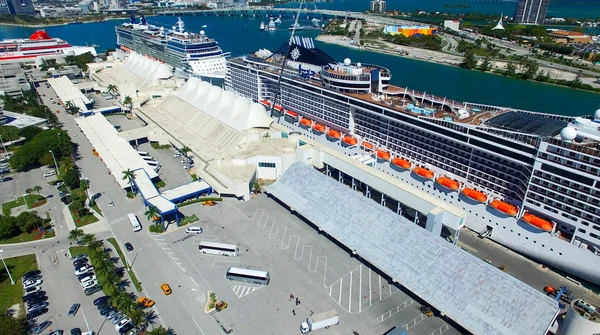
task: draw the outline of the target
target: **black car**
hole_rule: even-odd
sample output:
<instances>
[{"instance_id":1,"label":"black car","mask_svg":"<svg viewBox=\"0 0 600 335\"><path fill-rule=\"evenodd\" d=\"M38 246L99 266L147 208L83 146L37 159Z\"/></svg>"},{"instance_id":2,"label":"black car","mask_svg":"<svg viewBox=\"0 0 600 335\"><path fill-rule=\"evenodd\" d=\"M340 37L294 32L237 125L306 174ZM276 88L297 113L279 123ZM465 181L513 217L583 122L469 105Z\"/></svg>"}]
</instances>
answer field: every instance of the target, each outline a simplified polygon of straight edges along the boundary
<instances>
[{"instance_id":1,"label":"black car","mask_svg":"<svg viewBox=\"0 0 600 335\"><path fill-rule=\"evenodd\" d=\"M30 271L24 274L23 275L22 277L23 281L28 280L31 278L38 276L42 277L41 276L41 271L39 270L32 270L34 271Z\"/></svg>"},{"instance_id":2,"label":"black car","mask_svg":"<svg viewBox=\"0 0 600 335\"><path fill-rule=\"evenodd\" d=\"M71 328L70 334L73 335L81 335L82 333L80 329L78 328L73 328L72 330Z\"/></svg>"},{"instance_id":3,"label":"black car","mask_svg":"<svg viewBox=\"0 0 600 335\"><path fill-rule=\"evenodd\" d=\"M124 244L125 247L127 251L131 252L134 249L131 243L128 242Z\"/></svg>"},{"instance_id":4,"label":"black car","mask_svg":"<svg viewBox=\"0 0 600 335\"><path fill-rule=\"evenodd\" d=\"M108 302L109 301L103 301L103 302L99 304L96 306L98 310L107 309L105 308L110 308L110 306Z\"/></svg>"},{"instance_id":5,"label":"black car","mask_svg":"<svg viewBox=\"0 0 600 335\"><path fill-rule=\"evenodd\" d=\"M42 278L42 276L40 275L34 275L27 277L23 277L23 282L28 281L32 281L41 280Z\"/></svg>"},{"instance_id":6,"label":"black car","mask_svg":"<svg viewBox=\"0 0 600 335\"><path fill-rule=\"evenodd\" d=\"M90 277L94 275L94 273L90 271L90 272L85 273L80 275L77 277L79 281L83 280L85 278Z\"/></svg>"},{"instance_id":7,"label":"black car","mask_svg":"<svg viewBox=\"0 0 600 335\"><path fill-rule=\"evenodd\" d=\"M98 292L102 290L101 286L98 285L85 289L84 293L87 295L91 295Z\"/></svg>"},{"instance_id":8,"label":"black car","mask_svg":"<svg viewBox=\"0 0 600 335\"><path fill-rule=\"evenodd\" d=\"M79 268L88 264L88 263L87 259L80 259L82 260L75 261L73 264L73 265L75 268L75 269Z\"/></svg>"},{"instance_id":9,"label":"black car","mask_svg":"<svg viewBox=\"0 0 600 335\"><path fill-rule=\"evenodd\" d=\"M42 308L44 309L37 309L27 313L27 320L30 320L35 318L48 312L48 309L46 308Z\"/></svg>"},{"instance_id":10,"label":"black car","mask_svg":"<svg viewBox=\"0 0 600 335\"><path fill-rule=\"evenodd\" d=\"M31 293L24 296L23 297L23 302L25 302L31 299L37 298L38 297L42 297L46 296L46 292L44 291L39 291L37 292Z\"/></svg>"},{"instance_id":11,"label":"black car","mask_svg":"<svg viewBox=\"0 0 600 335\"><path fill-rule=\"evenodd\" d=\"M29 299L26 301L29 306L32 306L38 304L47 300L49 298L46 296L39 296Z\"/></svg>"},{"instance_id":12,"label":"black car","mask_svg":"<svg viewBox=\"0 0 600 335\"><path fill-rule=\"evenodd\" d=\"M100 315L105 316L109 314L111 312L115 310L111 307L109 307L107 308L101 309L100 311Z\"/></svg>"},{"instance_id":13,"label":"black car","mask_svg":"<svg viewBox=\"0 0 600 335\"><path fill-rule=\"evenodd\" d=\"M99 298L98 298L93 301L93 304L96 305L101 305L103 302L108 301L109 301L110 297L108 296L104 296Z\"/></svg>"},{"instance_id":14,"label":"black car","mask_svg":"<svg viewBox=\"0 0 600 335\"><path fill-rule=\"evenodd\" d=\"M37 325L32 328L31 331L32 334L39 334L41 333L53 323L50 321L46 321L39 324Z\"/></svg>"},{"instance_id":15,"label":"black car","mask_svg":"<svg viewBox=\"0 0 600 335\"><path fill-rule=\"evenodd\" d=\"M126 333L133 328L133 324L131 322L125 325L120 329L119 330L119 334L124 334Z\"/></svg>"}]
</instances>

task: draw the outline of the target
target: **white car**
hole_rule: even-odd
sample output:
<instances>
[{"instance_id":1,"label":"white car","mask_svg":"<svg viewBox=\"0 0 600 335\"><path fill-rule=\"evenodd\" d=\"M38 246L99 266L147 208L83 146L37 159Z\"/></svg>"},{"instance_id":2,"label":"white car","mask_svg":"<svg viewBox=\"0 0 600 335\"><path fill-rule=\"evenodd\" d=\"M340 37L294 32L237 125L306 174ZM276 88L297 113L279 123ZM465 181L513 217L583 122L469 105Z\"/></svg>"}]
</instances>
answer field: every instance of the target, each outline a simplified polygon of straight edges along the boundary
<instances>
[{"instance_id":1,"label":"white car","mask_svg":"<svg viewBox=\"0 0 600 335\"><path fill-rule=\"evenodd\" d=\"M113 207L114 205L113 201L109 200L108 202L107 200L107 204L110 206L108 207Z\"/></svg>"},{"instance_id":2,"label":"white car","mask_svg":"<svg viewBox=\"0 0 600 335\"><path fill-rule=\"evenodd\" d=\"M83 266L75 270L75 275L78 276L82 274L84 274L92 270L90 267L86 266Z\"/></svg>"},{"instance_id":3,"label":"white car","mask_svg":"<svg viewBox=\"0 0 600 335\"><path fill-rule=\"evenodd\" d=\"M122 328L127 324L131 322L132 321L128 318L122 318L117 322L115 326L115 330L118 331Z\"/></svg>"},{"instance_id":4,"label":"white car","mask_svg":"<svg viewBox=\"0 0 600 335\"><path fill-rule=\"evenodd\" d=\"M40 279L34 281L32 280L30 280L23 282L23 288L26 289L37 286L41 285L43 281Z\"/></svg>"},{"instance_id":5,"label":"white car","mask_svg":"<svg viewBox=\"0 0 600 335\"><path fill-rule=\"evenodd\" d=\"M91 275L91 276L86 277L81 280L80 283L83 285L90 281L96 281L97 277L95 275Z\"/></svg>"},{"instance_id":6,"label":"white car","mask_svg":"<svg viewBox=\"0 0 600 335\"><path fill-rule=\"evenodd\" d=\"M83 283L81 283L83 291L84 290L88 288L94 287L94 286L98 285L98 281L97 280L93 280L91 281L87 281Z\"/></svg>"},{"instance_id":7,"label":"white car","mask_svg":"<svg viewBox=\"0 0 600 335\"><path fill-rule=\"evenodd\" d=\"M53 176L56 174L54 171L49 171L44 173L44 177L48 177Z\"/></svg>"}]
</instances>

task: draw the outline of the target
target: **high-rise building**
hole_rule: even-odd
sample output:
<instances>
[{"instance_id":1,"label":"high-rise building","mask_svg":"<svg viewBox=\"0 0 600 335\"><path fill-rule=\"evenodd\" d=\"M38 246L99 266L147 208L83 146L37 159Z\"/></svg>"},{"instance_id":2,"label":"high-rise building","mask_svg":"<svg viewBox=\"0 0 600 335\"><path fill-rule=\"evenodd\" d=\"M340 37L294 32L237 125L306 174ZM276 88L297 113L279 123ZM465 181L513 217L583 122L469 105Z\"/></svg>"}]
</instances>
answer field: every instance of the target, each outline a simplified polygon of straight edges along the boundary
<instances>
[{"instance_id":1,"label":"high-rise building","mask_svg":"<svg viewBox=\"0 0 600 335\"><path fill-rule=\"evenodd\" d=\"M372 0L370 3L370 11L374 13L385 13L386 11L386 1L382 0Z\"/></svg>"},{"instance_id":2,"label":"high-rise building","mask_svg":"<svg viewBox=\"0 0 600 335\"><path fill-rule=\"evenodd\" d=\"M10 15L10 10L8 6L8 4L6 0L0 0L0 15Z\"/></svg>"},{"instance_id":3,"label":"high-rise building","mask_svg":"<svg viewBox=\"0 0 600 335\"><path fill-rule=\"evenodd\" d=\"M32 0L8 0L6 1L10 10L10 14L15 15L32 15L30 16L36 15L36 12L34 8Z\"/></svg>"},{"instance_id":4,"label":"high-rise building","mask_svg":"<svg viewBox=\"0 0 600 335\"><path fill-rule=\"evenodd\" d=\"M519 0L516 10L515 14L514 19L517 23L534 24L543 24L545 19L548 6L550 0Z\"/></svg>"}]
</instances>

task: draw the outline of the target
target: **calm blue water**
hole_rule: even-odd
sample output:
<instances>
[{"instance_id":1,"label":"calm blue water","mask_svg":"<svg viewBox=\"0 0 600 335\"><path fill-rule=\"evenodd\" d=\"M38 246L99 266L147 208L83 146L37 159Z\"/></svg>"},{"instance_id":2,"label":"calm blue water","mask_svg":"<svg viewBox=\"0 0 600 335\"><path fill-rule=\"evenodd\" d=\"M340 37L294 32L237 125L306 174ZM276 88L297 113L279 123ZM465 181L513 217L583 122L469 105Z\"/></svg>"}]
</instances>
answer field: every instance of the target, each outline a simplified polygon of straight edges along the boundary
<instances>
[{"instance_id":1,"label":"calm blue water","mask_svg":"<svg viewBox=\"0 0 600 335\"><path fill-rule=\"evenodd\" d=\"M341 60L347 57L356 62L380 64L389 68L393 74L392 83L399 86L407 86L414 89L457 100L490 104L557 114L578 115L590 114L600 106L600 94L529 82L447 66L331 45L316 42L317 46L336 59ZM184 17L187 29L194 31L205 30L207 35L216 39L224 50L231 52L232 56L239 56L263 48L276 49L289 40L289 33L287 29L274 32L261 32L258 25L266 18L214 17ZM52 36L60 37L74 45L99 44L99 50L114 47L116 42L114 27L124 21L113 20L108 22L50 27L45 30ZM31 28L0 26L0 39L11 37L26 37L37 29ZM148 17L150 23L172 26L176 19L172 17ZM291 19L285 19L281 26L288 27L292 24ZM316 32L302 32L306 36L316 37ZM206 24L208 28L200 28Z\"/></svg>"}]
</instances>

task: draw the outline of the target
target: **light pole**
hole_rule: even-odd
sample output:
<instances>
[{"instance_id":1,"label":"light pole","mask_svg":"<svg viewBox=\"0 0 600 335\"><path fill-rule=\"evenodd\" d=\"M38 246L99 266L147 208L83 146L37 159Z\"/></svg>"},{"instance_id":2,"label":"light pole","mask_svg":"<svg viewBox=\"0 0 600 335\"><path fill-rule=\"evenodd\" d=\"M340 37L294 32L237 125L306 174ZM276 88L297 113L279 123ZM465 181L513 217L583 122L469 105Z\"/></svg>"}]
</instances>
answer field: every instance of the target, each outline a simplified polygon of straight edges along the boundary
<instances>
[{"instance_id":1,"label":"light pole","mask_svg":"<svg viewBox=\"0 0 600 335\"><path fill-rule=\"evenodd\" d=\"M4 260L4 259L1 254L3 251L4 250L0 250L0 259L1 259L8 274L11 281L11 284L14 285L15 283L6 264Z\"/></svg>"},{"instance_id":2,"label":"light pole","mask_svg":"<svg viewBox=\"0 0 600 335\"><path fill-rule=\"evenodd\" d=\"M5 146L1 136L0 137L0 142L2 145L4 152L5 156L9 155L8 154L8 153Z\"/></svg>"},{"instance_id":3,"label":"light pole","mask_svg":"<svg viewBox=\"0 0 600 335\"><path fill-rule=\"evenodd\" d=\"M49 151L52 155L53 160L55 165L56 171L57 176L59 173L59 171L57 163L54 155L53 150L49 150Z\"/></svg>"}]
</instances>

